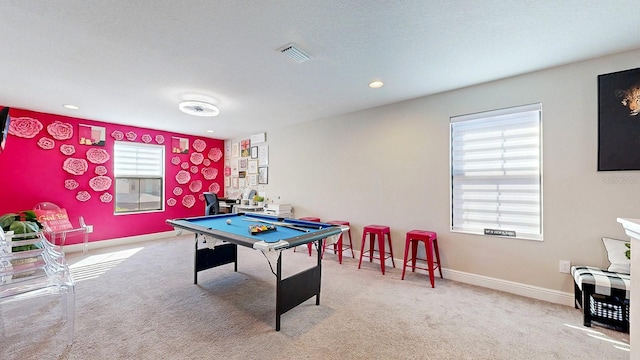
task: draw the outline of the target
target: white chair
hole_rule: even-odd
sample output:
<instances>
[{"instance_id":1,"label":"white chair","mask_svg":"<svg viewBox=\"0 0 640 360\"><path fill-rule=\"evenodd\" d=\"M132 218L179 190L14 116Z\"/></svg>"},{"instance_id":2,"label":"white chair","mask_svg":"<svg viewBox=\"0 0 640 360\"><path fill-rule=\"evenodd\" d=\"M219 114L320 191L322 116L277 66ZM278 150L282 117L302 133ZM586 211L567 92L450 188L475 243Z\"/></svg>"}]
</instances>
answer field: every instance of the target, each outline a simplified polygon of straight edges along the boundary
<instances>
[{"instance_id":1,"label":"white chair","mask_svg":"<svg viewBox=\"0 0 640 360\"><path fill-rule=\"evenodd\" d=\"M72 345L74 337L75 317L75 283L69 272L68 266L64 258L64 253L46 239L42 233L30 234L22 234L21 237L34 237L33 239L19 240L14 241L12 232L5 233L0 228L0 305L11 302L24 300L35 297L50 295L59 295L61 299L63 320L67 327L67 344ZM0 311L0 332L5 333L5 322L2 311ZM26 245L33 245L34 249L14 252L14 248Z\"/></svg>"}]
</instances>

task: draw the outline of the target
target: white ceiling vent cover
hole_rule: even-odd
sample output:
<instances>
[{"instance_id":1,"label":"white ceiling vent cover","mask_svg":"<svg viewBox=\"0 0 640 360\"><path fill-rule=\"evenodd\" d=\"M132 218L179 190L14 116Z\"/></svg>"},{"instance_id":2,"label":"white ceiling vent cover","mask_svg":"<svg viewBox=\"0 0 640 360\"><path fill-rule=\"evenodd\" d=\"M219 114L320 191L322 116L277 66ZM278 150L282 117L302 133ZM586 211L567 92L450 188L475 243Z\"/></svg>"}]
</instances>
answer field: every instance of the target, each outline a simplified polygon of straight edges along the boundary
<instances>
[{"instance_id":1,"label":"white ceiling vent cover","mask_svg":"<svg viewBox=\"0 0 640 360\"><path fill-rule=\"evenodd\" d=\"M290 44L280 49L280 52L286 55L298 63L301 63L311 59L308 55L307 55L301 50L297 48L296 48L294 44Z\"/></svg>"}]
</instances>

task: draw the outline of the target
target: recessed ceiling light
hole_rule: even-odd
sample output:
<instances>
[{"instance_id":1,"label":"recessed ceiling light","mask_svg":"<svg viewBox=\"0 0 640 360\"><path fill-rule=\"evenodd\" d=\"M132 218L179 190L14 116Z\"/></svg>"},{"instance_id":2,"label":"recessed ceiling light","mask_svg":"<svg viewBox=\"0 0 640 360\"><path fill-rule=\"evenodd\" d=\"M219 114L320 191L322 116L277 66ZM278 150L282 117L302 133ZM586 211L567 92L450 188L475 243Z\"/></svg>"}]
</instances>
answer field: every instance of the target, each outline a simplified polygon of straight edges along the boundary
<instances>
[{"instance_id":1,"label":"recessed ceiling light","mask_svg":"<svg viewBox=\"0 0 640 360\"><path fill-rule=\"evenodd\" d=\"M381 81L376 80L369 83L369 87L372 88L379 88L383 86L385 84Z\"/></svg>"},{"instance_id":2,"label":"recessed ceiling light","mask_svg":"<svg viewBox=\"0 0 640 360\"><path fill-rule=\"evenodd\" d=\"M213 130L206 130L207 133L215 133L215 131Z\"/></svg>"},{"instance_id":3,"label":"recessed ceiling light","mask_svg":"<svg viewBox=\"0 0 640 360\"><path fill-rule=\"evenodd\" d=\"M63 105L64 108L74 110L78 110L79 108L80 107L70 104L67 104Z\"/></svg>"},{"instance_id":4,"label":"recessed ceiling light","mask_svg":"<svg viewBox=\"0 0 640 360\"><path fill-rule=\"evenodd\" d=\"M208 117L217 116L219 113L219 108L212 104L206 102L200 101L189 100L187 101L183 101L179 104L179 108L181 111L190 115L199 116L204 116Z\"/></svg>"}]
</instances>

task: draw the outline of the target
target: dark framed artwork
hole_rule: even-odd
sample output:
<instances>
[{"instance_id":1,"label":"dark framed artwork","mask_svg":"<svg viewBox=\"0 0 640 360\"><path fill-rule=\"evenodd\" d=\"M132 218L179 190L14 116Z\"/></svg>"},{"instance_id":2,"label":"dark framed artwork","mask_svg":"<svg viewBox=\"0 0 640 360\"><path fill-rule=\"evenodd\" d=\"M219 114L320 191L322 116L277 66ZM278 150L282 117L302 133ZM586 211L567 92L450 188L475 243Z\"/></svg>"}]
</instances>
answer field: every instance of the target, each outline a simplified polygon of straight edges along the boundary
<instances>
[{"instance_id":1,"label":"dark framed artwork","mask_svg":"<svg viewBox=\"0 0 640 360\"><path fill-rule=\"evenodd\" d=\"M640 68L637 68L598 76L598 171L636 170L640 170L640 117L638 113L640 109Z\"/></svg>"}]
</instances>

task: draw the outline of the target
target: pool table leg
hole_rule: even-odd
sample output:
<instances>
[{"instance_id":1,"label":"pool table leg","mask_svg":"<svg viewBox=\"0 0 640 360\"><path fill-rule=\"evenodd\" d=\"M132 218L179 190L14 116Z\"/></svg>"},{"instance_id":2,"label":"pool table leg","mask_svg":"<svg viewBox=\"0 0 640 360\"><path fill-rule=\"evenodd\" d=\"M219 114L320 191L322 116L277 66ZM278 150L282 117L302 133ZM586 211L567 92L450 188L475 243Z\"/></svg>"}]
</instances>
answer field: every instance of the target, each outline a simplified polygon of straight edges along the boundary
<instances>
[{"instance_id":1,"label":"pool table leg","mask_svg":"<svg viewBox=\"0 0 640 360\"><path fill-rule=\"evenodd\" d=\"M321 282L321 271L320 267L321 267L322 256L322 252L321 252L323 241L327 239L321 239L323 240L318 240L317 246L317 256L318 254L317 262L317 266L319 270L318 273L318 284L322 283ZM318 285L318 291L316 295L316 305L319 306L320 304L320 285Z\"/></svg>"},{"instance_id":2,"label":"pool table leg","mask_svg":"<svg viewBox=\"0 0 640 360\"><path fill-rule=\"evenodd\" d=\"M237 245L231 243L219 244L213 249L207 247L205 248L198 248L198 239L196 234L195 248L194 269L194 284L197 284L197 276L198 272L234 262L234 271L237 271Z\"/></svg>"},{"instance_id":3,"label":"pool table leg","mask_svg":"<svg viewBox=\"0 0 640 360\"><path fill-rule=\"evenodd\" d=\"M198 261L198 236L196 233L195 238L195 242L194 261L194 284L197 284L197 280L198 266L197 267Z\"/></svg>"},{"instance_id":4,"label":"pool table leg","mask_svg":"<svg viewBox=\"0 0 640 360\"><path fill-rule=\"evenodd\" d=\"M277 269L276 280L277 278L276 287L276 321L275 330L280 332L281 322L281 282L282 266L281 262L282 256L282 252L280 252L277 262Z\"/></svg>"},{"instance_id":5,"label":"pool table leg","mask_svg":"<svg viewBox=\"0 0 640 360\"><path fill-rule=\"evenodd\" d=\"M321 265L322 254L320 248L323 239L318 240L317 265L305 270L304 270L285 279L282 279L282 252L278 258L276 276L277 280L276 287L276 331L280 331L281 319L281 315L299 305L316 295L316 305L320 304Z\"/></svg>"}]
</instances>

